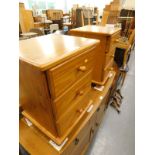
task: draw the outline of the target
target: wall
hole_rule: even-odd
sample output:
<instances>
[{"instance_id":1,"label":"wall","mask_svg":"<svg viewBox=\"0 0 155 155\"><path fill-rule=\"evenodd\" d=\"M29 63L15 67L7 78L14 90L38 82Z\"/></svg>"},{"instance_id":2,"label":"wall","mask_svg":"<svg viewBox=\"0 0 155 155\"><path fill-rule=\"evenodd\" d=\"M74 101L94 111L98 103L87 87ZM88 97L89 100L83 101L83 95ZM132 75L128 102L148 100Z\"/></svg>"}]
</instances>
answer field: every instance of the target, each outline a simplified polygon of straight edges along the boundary
<instances>
[{"instance_id":1,"label":"wall","mask_svg":"<svg viewBox=\"0 0 155 155\"><path fill-rule=\"evenodd\" d=\"M60 9L64 11L64 13L69 12L70 9L72 8L73 4L79 4L81 6L85 5L86 6L94 7L95 6L99 8L100 13L101 15L104 7L106 7L104 6L108 4L113 0L35 0L33 1L40 2L38 1L45 2L46 4L46 8L48 8L47 5L48 7L47 3L50 2L54 3L54 8L56 9ZM133 9L135 8L135 4L134 1L136 0L121 0L122 5L123 3L123 8L129 9ZM31 0L19 0L20 2L24 2L25 4L26 9L30 9L28 3Z\"/></svg>"},{"instance_id":2,"label":"wall","mask_svg":"<svg viewBox=\"0 0 155 155\"><path fill-rule=\"evenodd\" d=\"M123 8L131 10L134 9L135 11L135 0L125 0L123 3L122 9Z\"/></svg>"}]
</instances>

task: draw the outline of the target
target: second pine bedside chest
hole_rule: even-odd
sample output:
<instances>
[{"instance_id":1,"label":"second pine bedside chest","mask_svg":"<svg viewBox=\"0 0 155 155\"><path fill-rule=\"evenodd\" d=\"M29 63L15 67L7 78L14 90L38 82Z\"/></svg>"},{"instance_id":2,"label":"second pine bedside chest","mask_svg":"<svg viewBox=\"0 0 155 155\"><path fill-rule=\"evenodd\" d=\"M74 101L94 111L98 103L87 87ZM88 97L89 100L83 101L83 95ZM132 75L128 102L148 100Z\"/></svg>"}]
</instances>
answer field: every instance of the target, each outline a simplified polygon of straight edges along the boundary
<instances>
[{"instance_id":1,"label":"second pine bedside chest","mask_svg":"<svg viewBox=\"0 0 155 155\"><path fill-rule=\"evenodd\" d=\"M113 65L115 48L114 43L115 45L115 40L120 37L120 28L114 28L106 26L98 26L92 25L88 25L78 28L77 28L70 30L69 34L75 36L79 36L88 38L99 39L100 41L100 43L98 47L97 46L97 51L95 59L96 59L95 66L93 73L93 82L100 85L104 85L107 80L109 76L110 70L112 70Z\"/></svg>"}]
</instances>

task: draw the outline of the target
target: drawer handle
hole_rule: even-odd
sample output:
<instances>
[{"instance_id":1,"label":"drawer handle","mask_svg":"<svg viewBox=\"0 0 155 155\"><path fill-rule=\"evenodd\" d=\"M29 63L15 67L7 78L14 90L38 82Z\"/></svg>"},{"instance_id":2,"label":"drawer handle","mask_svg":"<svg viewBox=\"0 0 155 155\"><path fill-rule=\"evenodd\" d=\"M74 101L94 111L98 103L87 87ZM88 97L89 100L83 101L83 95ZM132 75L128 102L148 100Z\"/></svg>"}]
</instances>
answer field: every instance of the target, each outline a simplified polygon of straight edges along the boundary
<instances>
[{"instance_id":1,"label":"drawer handle","mask_svg":"<svg viewBox=\"0 0 155 155\"><path fill-rule=\"evenodd\" d=\"M107 69L110 71L113 71L113 67Z\"/></svg>"},{"instance_id":2,"label":"drawer handle","mask_svg":"<svg viewBox=\"0 0 155 155\"><path fill-rule=\"evenodd\" d=\"M111 55L112 58L114 58L114 55Z\"/></svg>"},{"instance_id":3,"label":"drawer handle","mask_svg":"<svg viewBox=\"0 0 155 155\"><path fill-rule=\"evenodd\" d=\"M83 111L82 107L81 109L78 109L77 112L81 114Z\"/></svg>"},{"instance_id":4,"label":"drawer handle","mask_svg":"<svg viewBox=\"0 0 155 155\"><path fill-rule=\"evenodd\" d=\"M96 123L97 128L99 125L99 123Z\"/></svg>"},{"instance_id":5,"label":"drawer handle","mask_svg":"<svg viewBox=\"0 0 155 155\"><path fill-rule=\"evenodd\" d=\"M119 39L117 39L115 40L113 41L117 43L119 42Z\"/></svg>"},{"instance_id":6,"label":"drawer handle","mask_svg":"<svg viewBox=\"0 0 155 155\"><path fill-rule=\"evenodd\" d=\"M94 129L91 129L91 133L94 133Z\"/></svg>"},{"instance_id":7,"label":"drawer handle","mask_svg":"<svg viewBox=\"0 0 155 155\"><path fill-rule=\"evenodd\" d=\"M105 52L107 55L108 51L108 50L106 50Z\"/></svg>"},{"instance_id":8,"label":"drawer handle","mask_svg":"<svg viewBox=\"0 0 155 155\"><path fill-rule=\"evenodd\" d=\"M97 110L98 113L100 110L100 106Z\"/></svg>"},{"instance_id":9,"label":"drawer handle","mask_svg":"<svg viewBox=\"0 0 155 155\"><path fill-rule=\"evenodd\" d=\"M84 93L84 91L79 91L78 90L77 95L82 96Z\"/></svg>"},{"instance_id":10,"label":"drawer handle","mask_svg":"<svg viewBox=\"0 0 155 155\"><path fill-rule=\"evenodd\" d=\"M84 62L87 63L88 61L88 59L85 59Z\"/></svg>"},{"instance_id":11,"label":"drawer handle","mask_svg":"<svg viewBox=\"0 0 155 155\"><path fill-rule=\"evenodd\" d=\"M77 69L80 71L85 72L87 70L86 66L81 66Z\"/></svg>"},{"instance_id":12,"label":"drawer handle","mask_svg":"<svg viewBox=\"0 0 155 155\"><path fill-rule=\"evenodd\" d=\"M74 142L75 146L76 145L79 143L79 139L77 137Z\"/></svg>"}]
</instances>

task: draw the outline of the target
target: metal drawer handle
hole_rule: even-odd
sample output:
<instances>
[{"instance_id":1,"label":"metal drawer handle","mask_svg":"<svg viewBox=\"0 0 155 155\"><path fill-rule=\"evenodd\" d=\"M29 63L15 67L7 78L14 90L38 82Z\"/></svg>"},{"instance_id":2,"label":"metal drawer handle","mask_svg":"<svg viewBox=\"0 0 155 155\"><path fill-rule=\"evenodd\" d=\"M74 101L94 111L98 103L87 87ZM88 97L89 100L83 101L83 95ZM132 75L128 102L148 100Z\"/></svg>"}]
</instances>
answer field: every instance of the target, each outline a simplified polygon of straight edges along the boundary
<instances>
[{"instance_id":1,"label":"metal drawer handle","mask_svg":"<svg viewBox=\"0 0 155 155\"><path fill-rule=\"evenodd\" d=\"M77 69L80 71L85 72L87 70L86 66L81 66Z\"/></svg>"},{"instance_id":2,"label":"metal drawer handle","mask_svg":"<svg viewBox=\"0 0 155 155\"><path fill-rule=\"evenodd\" d=\"M79 143L79 139L77 137L74 142L75 146L76 145Z\"/></svg>"}]
</instances>

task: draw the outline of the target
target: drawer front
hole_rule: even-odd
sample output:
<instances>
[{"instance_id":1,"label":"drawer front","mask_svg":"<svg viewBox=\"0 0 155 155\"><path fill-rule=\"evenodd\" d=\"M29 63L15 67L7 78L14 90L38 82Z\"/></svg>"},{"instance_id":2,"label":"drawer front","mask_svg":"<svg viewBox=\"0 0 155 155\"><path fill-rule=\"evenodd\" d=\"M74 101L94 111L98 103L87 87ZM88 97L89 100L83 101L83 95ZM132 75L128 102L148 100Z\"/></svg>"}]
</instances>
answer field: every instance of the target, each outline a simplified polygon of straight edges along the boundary
<instances>
[{"instance_id":1,"label":"drawer front","mask_svg":"<svg viewBox=\"0 0 155 155\"><path fill-rule=\"evenodd\" d=\"M65 151L64 150L62 155L80 155L84 149L89 143L90 131L90 126L89 122L88 122L85 127L83 127L77 136L68 147Z\"/></svg>"},{"instance_id":2,"label":"drawer front","mask_svg":"<svg viewBox=\"0 0 155 155\"><path fill-rule=\"evenodd\" d=\"M104 108L106 112L106 108L107 109L110 98L111 89L110 87L104 99L103 100L102 104L104 104L105 108Z\"/></svg>"},{"instance_id":3,"label":"drawer front","mask_svg":"<svg viewBox=\"0 0 155 155\"><path fill-rule=\"evenodd\" d=\"M56 120L60 119L64 114L65 116L65 113L75 105L82 100L84 96L88 93L91 88L92 72L91 70L90 72L79 81L70 88L68 90L64 95L54 101L55 106L56 110L54 111L56 111L55 116L56 114Z\"/></svg>"},{"instance_id":4,"label":"drawer front","mask_svg":"<svg viewBox=\"0 0 155 155\"><path fill-rule=\"evenodd\" d=\"M114 55L115 53L115 51L116 47L114 42L110 47L109 50L108 54L110 55Z\"/></svg>"},{"instance_id":5,"label":"drawer front","mask_svg":"<svg viewBox=\"0 0 155 155\"><path fill-rule=\"evenodd\" d=\"M90 125L91 127L90 132L90 136L89 141L91 142L97 130L96 127L96 116L97 118L96 113L95 111L90 120Z\"/></svg>"},{"instance_id":6,"label":"drawer front","mask_svg":"<svg viewBox=\"0 0 155 155\"><path fill-rule=\"evenodd\" d=\"M81 56L74 57L73 59L66 62L52 69L48 72L49 74L49 80L50 88L52 95L53 98L55 98L62 94L64 92L78 80L88 73L89 71L93 69L94 65L94 51L91 50L91 51L85 53L80 55Z\"/></svg>"},{"instance_id":7,"label":"drawer front","mask_svg":"<svg viewBox=\"0 0 155 155\"><path fill-rule=\"evenodd\" d=\"M103 79L104 83L103 81L104 84L108 79L110 71L113 70L113 61L114 63L113 58L111 58L108 63L109 64L106 64L105 68L103 70Z\"/></svg>"},{"instance_id":8,"label":"drawer front","mask_svg":"<svg viewBox=\"0 0 155 155\"><path fill-rule=\"evenodd\" d=\"M110 90L109 90L103 100L101 104L93 115L90 120L90 128L91 126L90 133L90 142L91 142L95 134L98 129L99 125L100 127L101 122L104 117L105 111L107 107L107 104L109 100Z\"/></svg>"},{"instance_id":9,"label":"drawer front","mask_svg":"<svg viewBox=\"0 0 155 155\"><path fill-rule=\"evenodd\" d=\"M90 100L89 93L86 95L85 95L82 101L80 101L70 108L64 116L63 114L63 117L56 122L58 133L59 136L63 136L67 131L72 129L79 121L79 120L85 115L86 111L90 105L91 101Z\"/></svg>"},{"instance_id":10,"label":"drawer front","mask_svg":"<svg viewBox=\"0 0 155 155\"><path fill-rule=\"evenodd\" d=\"M111 38L112 43L114 41L115 43L116 39L120 38L120 31L118 31L118 32L112 35Z\"/></svg>"},{"instance_id":11,"label":"drawer front","mask_svg":"<svg viewBox=\"0 0 155 155\"><path fill-rule=\"evenodd\" d=\"M105 113L105 111L107 107L107 105L109 101L110 94L110 90L109 90L103 100L101 104L96 111L96 115L95 126L96 127L98 128L102 121Z\"/></svg>"},{"instance_id":12,"label":"drawer front","mask_svg":"<svg viewBox=\"0 0 155 155\"><path fill-rule=\"evenodd\" d=\"M106 54L105 65L106 67L110 62L111 61L113 60L114 62L114 55L110 54L112 55L109 54Z\"/></svg>"},{"instance_id":13,"label":"drawer front","mask_svg":"<svg viewBox=\"0 0 155 155\"><path fill-rule=\"evenodd\" d=\"M116 39L118 39L120 36L120 31L111 36L107 38L106 52L106 54L114 54L115 49L115 45L116 41L115 43Z\"/></svg>"},{"instance_id":14,"label":"drawer front","mask_svg":"<svg viewBox=\"0 0 155 155\"><path fill-rule=\"evenodd\" d=\"M101 104L96 111L96 119L95 126L98 127L99 127L99 126L101 123L104 113L105 109L105 105L103 104Z\"/></svg>"}]
</instances>

